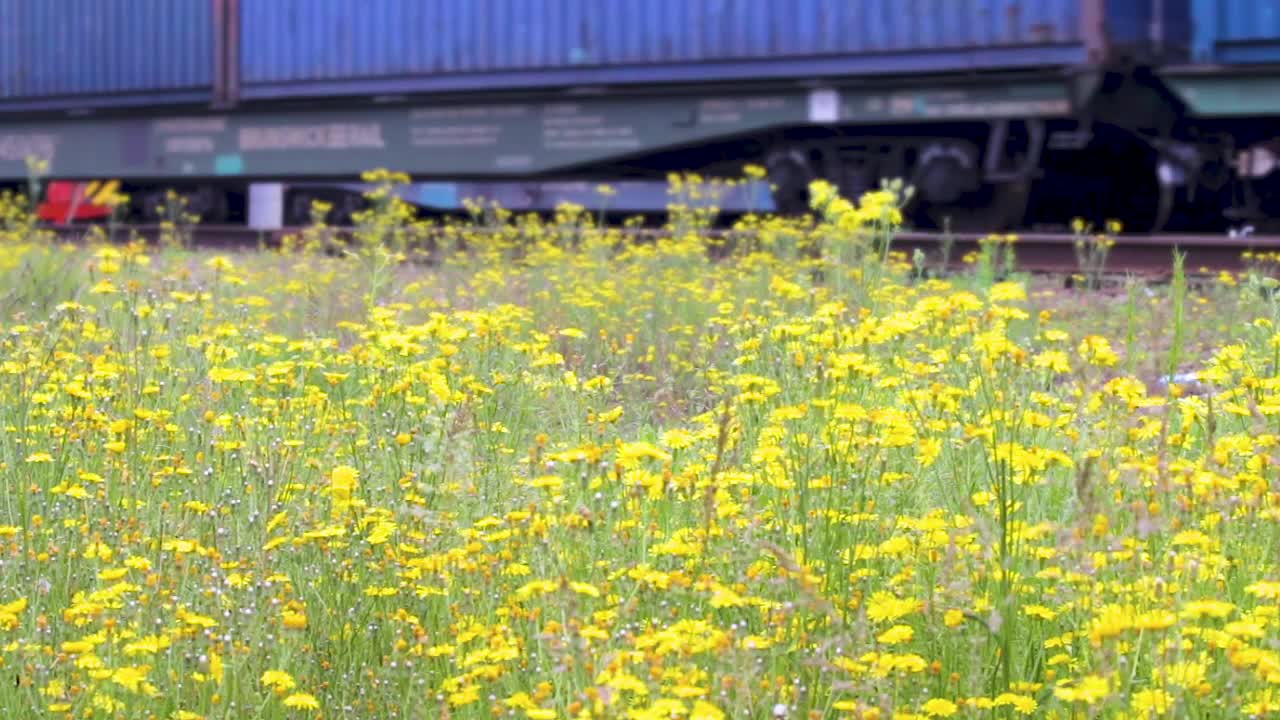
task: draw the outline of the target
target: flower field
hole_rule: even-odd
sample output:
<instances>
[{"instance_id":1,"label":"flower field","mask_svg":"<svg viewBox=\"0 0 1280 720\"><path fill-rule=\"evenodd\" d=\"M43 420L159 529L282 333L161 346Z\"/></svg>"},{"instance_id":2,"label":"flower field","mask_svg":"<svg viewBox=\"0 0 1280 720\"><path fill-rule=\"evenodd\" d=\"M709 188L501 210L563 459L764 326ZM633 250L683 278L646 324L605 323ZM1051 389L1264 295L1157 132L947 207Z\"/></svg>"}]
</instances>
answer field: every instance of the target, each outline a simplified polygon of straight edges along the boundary
<instances>
[{"instance_id":1,"label":"flower field","mask_svg":"<svg viewBox=\"0 0 1280 720\"><path fill-rule=\"evenodd\" d=\"M19 203L5 201L0 275L0 716L10 718L884 718L1242 718L1280 715L1280 299L1256 276L1145 287L1110 295L1068 291L1005 272L998 254L1018 245L994 242L962 272L939 274L892 252L893 192L850 203L819 187L815 221L746 218L736 239L706 233L709 213L676 203L668 234L636 243L572 210L538 221L482 212L425 251L406 241L415 224L390 194L377 195L361 234L344 254L315 250L326 229L309 230L293 251L213 254L172 245L57 245L32 228Z\"/></svg>"}]
</instances>

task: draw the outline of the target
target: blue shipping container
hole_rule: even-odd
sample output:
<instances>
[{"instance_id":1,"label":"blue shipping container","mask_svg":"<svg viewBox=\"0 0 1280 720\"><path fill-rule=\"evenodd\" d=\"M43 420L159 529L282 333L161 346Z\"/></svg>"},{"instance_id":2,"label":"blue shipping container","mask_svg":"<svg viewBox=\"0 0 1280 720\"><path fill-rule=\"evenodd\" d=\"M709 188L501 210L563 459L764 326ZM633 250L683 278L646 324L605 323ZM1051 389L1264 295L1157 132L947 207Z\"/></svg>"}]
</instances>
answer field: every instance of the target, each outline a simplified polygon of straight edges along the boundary
<instances>
[{"instance_id":1,"label":"blue shipping container","mask_svg":"<svg viewBox=\"0 0 1280 720\"><path fill-rule=\"evenodd\" d=\"M214 0L0 0L0 109L27 109L145 105L155 102L207 102L211 96L214 67Z\"/></svg>"},{"instance_id":2,"label":"blue shipping container","mask_svg":"<svg viewBox=\"0 0 1280 720\"><path fill-rule=\"evenodd\" d=\"M1193 0L1194 37L1193 42L1193 59L1199 62L1234 64L1257 63L1280 63L1280 0Z\"/></svg>"},{"instance_id":3,"label":"blue shipping container","mask_svg":"<svg viewBox=\"0 0 1280 720\"><path fill-rule=\"evenodd\" d=\"M1185 0L240 0L240 95L244 99L345 94L371 95L437 91L471 91L601 84L698 82L987 70L1090 64L1106 60L1117 46L1141 52L1151 43L1153 28L1178 26L1163 20L1185 15Z\"/></svg>"},{"instance_id":4,"label":"blue shipping container","mask_svg":"<svg viewBox=\"0 0 1280 720\"><path fill-rule=\"evenodd\" d=\"M1188 0L0 0L0 111L202 103L212 100L246 99L562 87L599 84L696 83L1077 66L1107 60L1116 48L1144 52L1157 32L1165 43L1183 29ZM1269 15L1255 8L1274 8L1279 0L1196 0L1219 15L1241 19L1243 31L1264 27ZM228 24L226 10L239 6L239 17Z\"/></svg>"}]
</instances>

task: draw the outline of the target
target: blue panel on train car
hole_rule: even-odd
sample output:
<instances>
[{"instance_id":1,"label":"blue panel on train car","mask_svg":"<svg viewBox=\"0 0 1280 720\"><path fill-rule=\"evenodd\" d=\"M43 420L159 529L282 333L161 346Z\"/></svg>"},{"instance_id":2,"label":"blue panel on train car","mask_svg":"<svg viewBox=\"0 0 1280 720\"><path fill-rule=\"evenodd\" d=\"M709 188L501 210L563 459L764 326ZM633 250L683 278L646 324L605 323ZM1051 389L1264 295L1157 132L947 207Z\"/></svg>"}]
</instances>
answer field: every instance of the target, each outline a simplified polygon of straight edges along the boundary
<instances>
[{"instance_id":1,"label":"blue panel on train car","mask_svg":"<svg viewBox=\"0 0 1280 720\"><path fill-rule=\"evenodd\" d=\"M0 0L0 111L119 106L143 107L237 99L227 91L238 86L242 100L468 91L477 92L604 85L749 82L1058 68L1097 64L1126 54L1145 58L1153 47L1178 45L1170 40L1185 30L1187 0L647 0L147 0ZM1224 39L1249 43L1266 33L1277 0L1196 0L1223 19ZM223 22L232 7L239 7L239 19ZM239 48L233 56L219 59L224 47Z\"/></svg>"},{"instance_id":2,"label":"blue panel on train car","mask_svg":"<svg viewBox=\"0 0 1280 720\"><path fill-rule=\"evenodd\" d=\"M1205 63L1246 64L1251 63L1280 63L1280 0L1192 0L1194 22L1193 59Z\"/></svg>"},{"instance_id":3,"label":"blue panel on train car","mask_svg":"<svg viewBox=\"0 0 1280 720\"><path fill-rule=\"evenodd\" d=\"M212 91L215 28L213 0L0 0L0 109L21 109L95 107L110 105L147 105L158 102L207 102Z\"/></svg>"},{"instance_id":4,"label":"blue panel on train car","mask_svg":"<svg viewBox=\"0 0 1280 720\"><path fill-rule=\"evenodd\" d=\"M1180 17L1187 0L758 0L470 0L463 2L408 0L241 0L240 87L245 98L493 90L605 84L683 83L1016 69L1090 64L1111 59L1114 50L1146 52L1157 33L1179 25L1163 20Z\"/></svg>"}]
</instances>

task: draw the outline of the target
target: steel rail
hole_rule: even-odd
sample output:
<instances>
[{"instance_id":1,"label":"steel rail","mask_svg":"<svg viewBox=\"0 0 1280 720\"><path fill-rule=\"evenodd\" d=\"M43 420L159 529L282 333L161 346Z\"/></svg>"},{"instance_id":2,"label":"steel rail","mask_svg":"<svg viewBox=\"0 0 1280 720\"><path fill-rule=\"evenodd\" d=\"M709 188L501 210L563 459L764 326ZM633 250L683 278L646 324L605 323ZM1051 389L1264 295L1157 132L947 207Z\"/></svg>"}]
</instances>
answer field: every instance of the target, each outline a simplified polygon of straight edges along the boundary
<instances>
[{"instance_id":1,"label":"steel rail","mask_svg":"<svg viewBox=\"0 0 1280 720\"><path fill-rule=\"evenodd\" d=\"M1171 271L1174 250L1184 253L1189 273L1239 272L1253 265L1280 271L1280 235L1124 234L1112 237L1114 244L1108 249L1103 270L1108 273L1129 273L1158 276ZM1076 248L1080 237L1067 233L1026 232L1003 235L902 231L893 235L892 248L911 257L917 249L925 253L927 263L934 267L945 259L953 266L963 265L987 243L1010 237L1016 267L1022 271L1068 274L1081 270ZM304 228L296 227L264 232L239 225L194 225L176 231L193 247L239 251L280 246L287 235L300 236ZM111 230L107 239L120 243L136 237L151 243L157 242L167 230L160 225L120 225ZM61 240L73 242L104 236L105 228L81 225L43 227ZM482 228L464 229L437 227L410 233L415 242L458 237L468 234L504 232ZM643 228L609 228L617 233L642 241L671 236L670 230ZM732 242L752 238L750 231L715 229L700 232ZM351 235L353 228L327 228L328 237L335 241ZM505 232L518 232L514 227Z\"/></svg>"}]
</instances>

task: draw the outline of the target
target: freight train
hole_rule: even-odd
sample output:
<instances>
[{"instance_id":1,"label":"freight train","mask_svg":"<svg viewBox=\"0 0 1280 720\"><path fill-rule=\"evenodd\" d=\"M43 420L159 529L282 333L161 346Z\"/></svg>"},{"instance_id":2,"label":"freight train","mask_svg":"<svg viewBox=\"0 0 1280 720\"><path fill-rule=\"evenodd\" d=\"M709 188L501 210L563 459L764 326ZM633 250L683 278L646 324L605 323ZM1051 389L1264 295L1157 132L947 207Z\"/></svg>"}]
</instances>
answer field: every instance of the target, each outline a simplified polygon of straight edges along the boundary
<instances>
[{"instance_id":1,"label":"freight train","mask_svg":"<svg viewBox=\"0 0 1280 720\"><path fill-rule=\"evenodd\" d=\"M677 171L732 177L748 162L767 168L767 183L744 184L718 200L725 209L804 210L808 182L825 177L851 196L898 177L917 188L907 212L915 225L991 230L1117 218L1129 229L1215 230L1280 215L1280 0L58 0L0 0L0 182L22 187L34 157L55 185L62 202L49 218L101 213L101 205L75 202L90 181L117 179L135 217L153 220L171 187L207 222L247 222L263 229L307 220L313 200L328 200L339 223L358 207L360 171L383 166L412 176L403 196L428 211L456 212L467 198L493 198L514 209L545 210L564 200L634 212L663 206L666 174ZM598 182L616 185L616 195L596 194Z\"/></svg>"}]
</instances>

